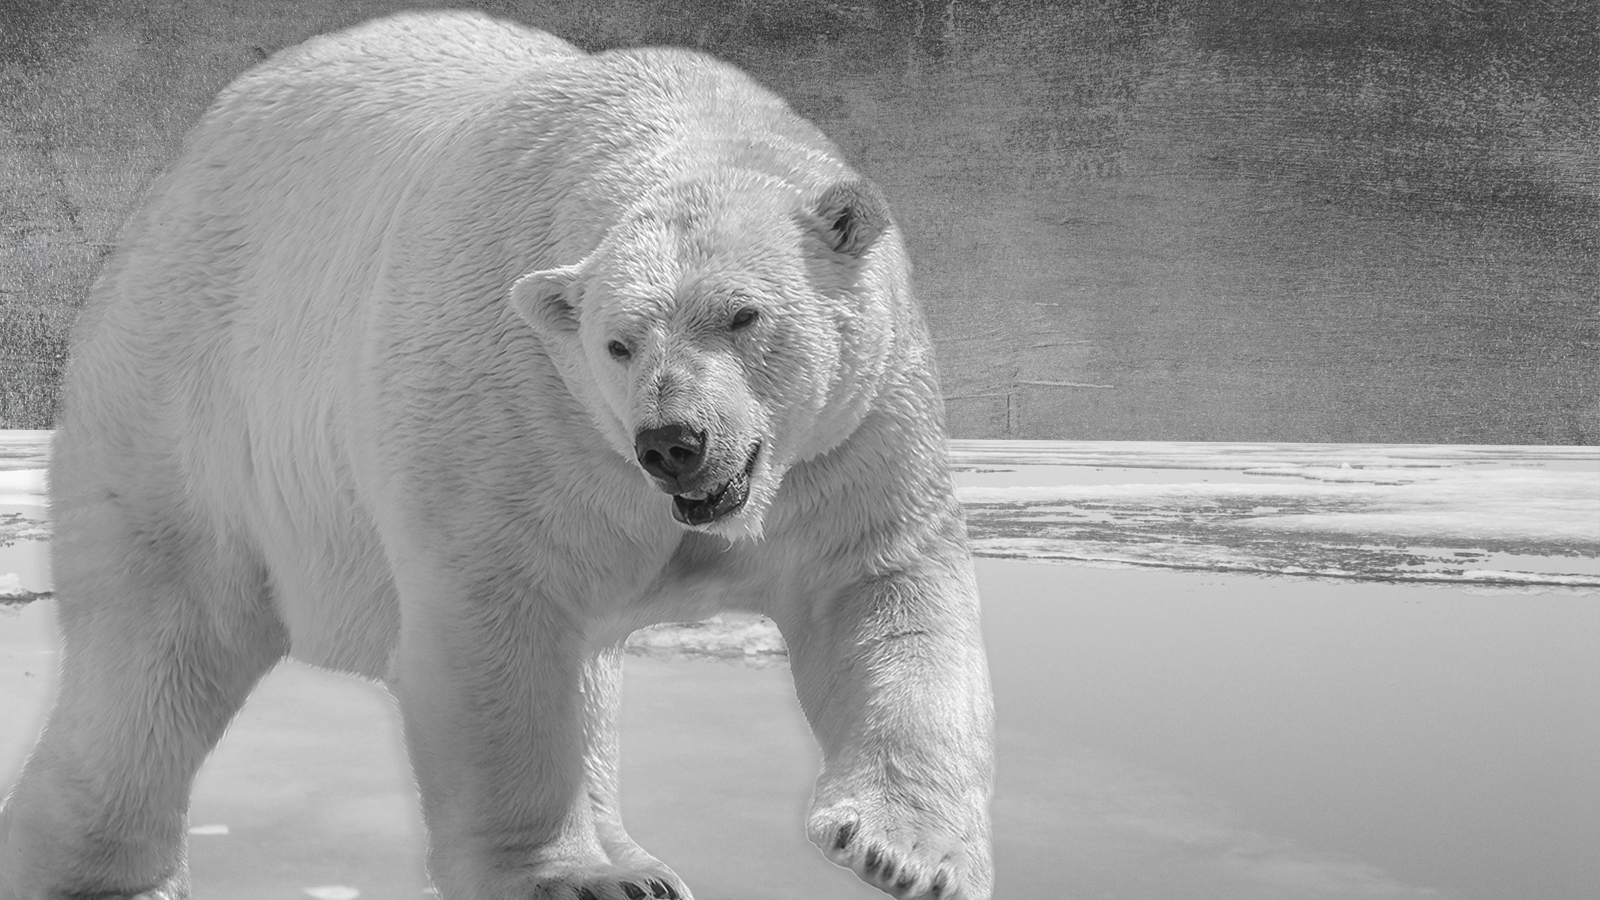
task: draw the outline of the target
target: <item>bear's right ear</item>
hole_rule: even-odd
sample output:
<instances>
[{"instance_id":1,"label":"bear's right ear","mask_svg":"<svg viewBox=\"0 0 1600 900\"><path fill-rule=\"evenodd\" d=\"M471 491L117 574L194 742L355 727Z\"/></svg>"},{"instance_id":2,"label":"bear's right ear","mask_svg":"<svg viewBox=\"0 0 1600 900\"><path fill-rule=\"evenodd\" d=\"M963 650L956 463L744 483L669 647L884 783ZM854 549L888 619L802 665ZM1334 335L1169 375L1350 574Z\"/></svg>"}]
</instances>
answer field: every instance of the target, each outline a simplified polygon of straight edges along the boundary
<instances>
[{"instance_id":1,"label":"bear's right ear","mask_svg":"<svg viewBox=\"0 0 1600 900\"><path fill-rule=\"evenodd\" d=\"M870 181L852 179L834 185L824 192L814 205L811 217L813 230L832 251L859 260L889 226L889 215L886 200Z\"/></svg>"},{"instance_id":2,"label":"bear's right ear","mask_svg":"<svg viewBox=\"0 0 1600 900\"><path fill-rule=\"evenodd\" d=\"M531 272L518 278L510 288L509 297L511 303L520 316L538 332L559 335L575 334L578 329L578 314L569 297L583 264L578 264Z\"/></svg>"}]
</instances>

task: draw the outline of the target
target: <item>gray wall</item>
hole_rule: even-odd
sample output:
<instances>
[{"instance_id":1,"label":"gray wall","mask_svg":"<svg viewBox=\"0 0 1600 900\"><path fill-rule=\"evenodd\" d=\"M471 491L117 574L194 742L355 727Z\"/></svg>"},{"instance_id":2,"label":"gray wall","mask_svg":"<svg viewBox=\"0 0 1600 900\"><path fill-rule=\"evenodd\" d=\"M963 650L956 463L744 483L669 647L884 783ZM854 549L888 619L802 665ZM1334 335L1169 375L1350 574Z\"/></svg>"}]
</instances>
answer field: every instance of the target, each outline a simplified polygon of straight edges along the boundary
<instances>
[{"instance_id":1,"label":"gray wall","mask_svg":"<svg viewBox=\"0 0 1600 900\"><path fill-rule=\"evenodd\" d=\"M955 0L615 2L489 3L480 8L552 30L590 49L651 42L696 45L749 69L822 126L887 193L912 243L919 291L937 342L954 434L969 437L1596 444L1600 435L1600 5L1590 0L1440 3L1423 0L1090 0L1073 3ZM0 2L0 427L48 427L67 328L124 215L220 86L276 48L407 5L381 2Z\"/></svg>"}]
</instances>

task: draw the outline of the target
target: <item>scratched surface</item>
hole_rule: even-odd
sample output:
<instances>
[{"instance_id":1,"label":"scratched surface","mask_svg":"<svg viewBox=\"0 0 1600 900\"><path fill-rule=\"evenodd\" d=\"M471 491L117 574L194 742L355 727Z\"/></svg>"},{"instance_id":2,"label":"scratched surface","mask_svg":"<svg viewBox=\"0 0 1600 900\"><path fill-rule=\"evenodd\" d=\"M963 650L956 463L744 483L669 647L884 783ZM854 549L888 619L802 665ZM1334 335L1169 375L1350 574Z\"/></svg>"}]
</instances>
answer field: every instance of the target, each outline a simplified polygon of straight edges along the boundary
<instances>
[{"instance_id":1,"label":"scratched surface","mask_svg":"<svg viewBox=\"0 0 1600 900\"><path fill-rule=\"evenodd\" d=\"M1588 0L1455 2L1346 0L1094 0L1051 4L934 0L822 3L625 0L603 4L509 0L477 5L569 37L590 50L651 42L698 46L748 68L818 123L887 194L906 233L940 360L955 435L1019 438L1586 444L1600 443L1600 139L1600 5ZM398 1L120 4L95 0L67 5L8 4L0 22L0 428L48 426L69 323L124 215L219 88L272 50L407 4Z\"/></svg>"}]
</instances>

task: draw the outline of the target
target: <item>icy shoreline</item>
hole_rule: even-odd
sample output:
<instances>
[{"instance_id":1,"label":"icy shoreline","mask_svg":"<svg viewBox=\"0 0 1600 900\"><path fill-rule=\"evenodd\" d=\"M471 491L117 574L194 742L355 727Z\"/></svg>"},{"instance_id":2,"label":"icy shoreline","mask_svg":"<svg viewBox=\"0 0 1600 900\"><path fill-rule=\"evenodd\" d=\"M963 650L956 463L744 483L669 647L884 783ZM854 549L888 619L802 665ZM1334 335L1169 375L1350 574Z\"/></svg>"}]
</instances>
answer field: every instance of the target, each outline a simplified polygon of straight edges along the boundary
<instances>
[{"instance_id":1,"label":"icy shoreline","mask_svg":"<svg viewBox=\"0 0 1600 900\"><path fill-rule=\"evenodd\" d=\"M1478 588L1600 592L1600 447L997 441L952 441L951 453L974 552L980 557L1079 565L1118 566L1373 582L1454 584ZM783 659L782 643L770 623L756 617L724 616L702 623L663 626L638 633L629 642L630 652L649 656L715 658L762 666ZM0 553L50 537L43 503L50 432L0 432ZM0 605L47 596L48 587L15 576L0 555Z\"/></svg>"},{"instance_id":2,"label":"icy shoreline","mask_svg":"<svg viewBox=\"0 0 1600 900\"><path fill-rule=\"evenodd\" d=\"M1512 587L1600 589L1600 449L1560 447L1472 447L1361 445L1127 444L957 441L952 447L975 553L988 557L1371 581L1455 583Z\"/></svg>"}]
</instances>

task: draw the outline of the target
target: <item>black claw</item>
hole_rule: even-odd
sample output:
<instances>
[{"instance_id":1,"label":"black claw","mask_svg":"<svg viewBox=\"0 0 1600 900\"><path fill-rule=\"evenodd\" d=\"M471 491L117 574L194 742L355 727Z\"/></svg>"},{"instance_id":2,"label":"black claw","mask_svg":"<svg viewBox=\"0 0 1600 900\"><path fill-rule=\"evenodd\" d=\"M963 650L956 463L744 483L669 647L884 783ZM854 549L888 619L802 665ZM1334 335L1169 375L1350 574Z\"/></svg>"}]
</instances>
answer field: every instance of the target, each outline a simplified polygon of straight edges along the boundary
<instances>
[{"instance_id":1,"label":"black claw","mask_svg":"<svg viewBox=\"0 0 1600 900\"><path fill-rule=\"evenodd\" d=\"M942 897L948 886L948 872L941 869L936 875L932 883L930 890L933 897L938 898Z\"/></svg>"},{"instance_id":2,"label":"black claw","mask_svg":"<svg viewBox=\"0 0 1600 900\"><path fill-rule=\"evenodd\" d=\"M879 855L878 848L869 848L865 856L864 865L865 870L869 872L875 872L879 865Z\"/></svg>"},{"instance_id":3,"label":"black claw","mask_svg":"<svg viewBox=\"0 0 1600 900\"><path fill-rule=\"evenodd\" d=\"M884 858L879 876L886 882L891 881L894 877L897 870L895 862L890 858Z\"/></svg>"},{"instance_id":4,"label":"black claw","mask_svg":"<svg viewBox=\"0 0 1600 900\"><path fill-rule=\"evenodd\" d=\"M915 880L913 874L907 873L895 884L895 888L900 891L906 891L914 884Z\"/></svg>"},{"instance_id":5,"label":"black claw","mask_svg":"<svg viewBox=\"0 0 1600 900\"><path fill-rule=\"evenodd\" d=\"M656 880L649 880L648 884L651 890L652 896L656 898L674 898L677 896L667 884Z\"/></svg>"},{"instance_id":6,"label":"black claw","mask_svg":"<svg viewBox=\"0 0 1600 900\"><path fill-rule=\"evenodd\" d=\"M672 885L668 884L664 884L668 900L680 900L680 896Z\"/></svg>"},{"instance_id":7,"label":"black claw","mask_svg":"<svg viewBox=\"0 0 1600 900\"><path fill-rule=\"evenodd\" d=\"M620 886L622 890L630 900L642 900L648 896L647 893L636 885L629 882L621 882Z\"/></svg>"},{"instance_id":8,"label":"black claw","mask_svg":"<svg viewBox=\"0 0 1600 900\"><path fill-rule=\"evenodd\" d=\"M579 889L577 896L577 900L599 900L598 896L588 887L583 887Z\"/></svg>"},{"instance_id":9,"label":"black claw","mask_svg":"<svg viewBox=\"0 0 1600 900\"><path fill-rule=\"evenodd\" d=\"M839 850L845 849L853 838L856 830L856 825L852 823L841 826L838 830L834 846L834 849Z\"/></svg>"}]
</instances>

